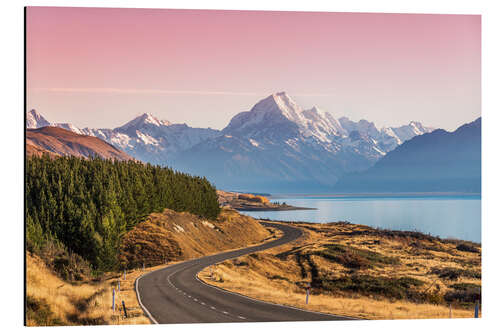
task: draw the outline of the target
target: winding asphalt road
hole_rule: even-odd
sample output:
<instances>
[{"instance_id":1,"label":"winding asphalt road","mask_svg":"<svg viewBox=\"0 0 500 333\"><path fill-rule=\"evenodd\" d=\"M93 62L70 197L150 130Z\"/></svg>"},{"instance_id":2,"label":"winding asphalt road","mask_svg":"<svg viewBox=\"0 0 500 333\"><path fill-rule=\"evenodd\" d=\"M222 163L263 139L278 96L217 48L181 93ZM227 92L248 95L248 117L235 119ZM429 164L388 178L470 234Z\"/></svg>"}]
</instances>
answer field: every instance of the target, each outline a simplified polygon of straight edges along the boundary
<instances>
[{"instance_id":1,"label":"winding asphalt road","mask_svg":"<svg viewBox=\"0 0 500 333\"><path fill-rule=\"evenodd\" d=\"M280 229L284 233L281 238L259 245L191 260L163 268L146 274L136 280L136 291L141 306L152 322L157 324L176 323L209 323L242 322L304 321L317 321L348 320L353 318L343 317L308 311L286 306L277 305L253 299L206 284L197 278L197 274L207 266L254 252L260 251L281 245L299 238L302 234L301 230L285 225L262 222L263 225Z\"/></svg>"}]
</instances>

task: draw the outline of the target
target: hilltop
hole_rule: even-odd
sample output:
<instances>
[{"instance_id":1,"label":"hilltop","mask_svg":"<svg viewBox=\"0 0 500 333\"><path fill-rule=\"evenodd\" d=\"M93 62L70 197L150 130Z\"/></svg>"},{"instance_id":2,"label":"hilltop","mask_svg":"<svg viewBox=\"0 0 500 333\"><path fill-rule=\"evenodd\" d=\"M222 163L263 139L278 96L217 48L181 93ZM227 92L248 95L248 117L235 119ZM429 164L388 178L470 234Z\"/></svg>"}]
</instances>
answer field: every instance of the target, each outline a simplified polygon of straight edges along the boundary
<instances>
[{"instance_id":1,"label":"hilltop","mask_svg":"<svg viewBox=\"0 0 500 333\"><path fill-rule=\"evenodd\" d=\"M132 160L133 158L127 154L108 143L96 137L78 134L62 128L48 126L46 127L26 130L26 152L28 156L36 155L39 156L44 153L48 153L53 156L73 156L86 158L93 157L100 157L106 159L112 159L121 161Z\"/></svg>"}]
</instances>

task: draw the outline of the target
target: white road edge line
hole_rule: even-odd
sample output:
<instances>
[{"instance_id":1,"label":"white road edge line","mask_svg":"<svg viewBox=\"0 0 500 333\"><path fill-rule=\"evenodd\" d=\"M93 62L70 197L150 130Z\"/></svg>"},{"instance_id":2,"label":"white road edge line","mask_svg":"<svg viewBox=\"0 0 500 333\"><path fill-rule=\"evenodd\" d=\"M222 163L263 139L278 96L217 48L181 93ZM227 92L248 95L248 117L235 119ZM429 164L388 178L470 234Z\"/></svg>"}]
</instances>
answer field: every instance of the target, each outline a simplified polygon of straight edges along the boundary
<instances>
[{"instance_id":1,"label":"white road edge line","mask_svg":"<svg viewBox=\"0 0 500 333\"><path fill-rule=\"evenodd\" d=\"M139 281L142 277L147 275L155 271L151 271L138 277L135 281L135 286L137 298L140 305L143 310L149 318L151 322L152 322L155 324L159 324L149 311L143 304L141 300L140 294L138 288L138 283Z\"/></svg>"},{"instance_id":2,"label":"white road edge line","mask_svg":"<svg viewBox=\"0 0 500 333\"><path fill-rule=\"evenodd\" d=\"M223 292L234 295L243 297L253 301L276 306L279 306L296 310L323 315L335 317L341 317L349 319L360 319L346 316L340 316L321 312L311 311L290 306L277 304L264 301L249 297L242 294L237 293L226 290L209 284L199 279L198 274L204 269L210 266L203 267L203 268L195 274L195 277L200 283ZM160 270L180 265L187 262L185 261L164 268L152 271L142 275L136 279L135 284L136 294L140 305L151 321L155 324L159 324L144 305L141 300L140 295L138 288L138 283L141 278L151 273L160 271ZM213 265L221 263L225 261L233 259L240 256L235 256L237 257L228 258L219 262L214 263ZM170 276L176 272L172 272L167 278L167 279L171 286L175 287L170 280ZM258 250L243 255L245 255L266 250L265 248L264 250ZM238 318L247 320L247 318L238 315ZM210 306L211 309L216 310L216 307ZM265 244L266 243L254 246L257 247ZM304 234L301 232L301 236ZM226 251L231 252L232 250ZM269 224L273 224L268 222L267 222Z\"/></svg>"},{"instance_id":3,"label":"white road edge line","mask_svg":"<svg viewBox=\"0 0 500 333\"><path fill-rule=\"evenodd\" d=\"M200 272L211 265L203 268L195 274L195 278L200 282L205 285L223 292L234 295L243 297L253 301L271 305L278 306L305 312L323 315L335 317L341 317L355 320L359 320L359 318L337 315L326 313L308 310L303 309L296 307L268 302L253 298L247 296L239 293L234 292L215 286L209 284L198 278L198 274L202 273ZM237 258L241 256L248 255L252 253L261 252L273 248L273 247L266 249L252 252L242 255L236 257L228 258L212 264L212 265L216 265L224 262L230 260ZM287 242L277 246L280 246L289 243ZM299 239L303 234L302 230ZM271 224L273 223L268 223Z\"/></svg>"},{"instance_id":4,"label":"white road edge line","mask_svg":"<svg viewBox=\"0 0 500 333\"><path fill-rule=\"evenodd\" d=\"M181 262L168 266L167 266L161 269L151 271L138 277L135 281L135 289L139 304L150 320L152 322L155 324L159 324L158 322L144 305L141 300L141 299L138 287L139 280L143 277L154 272L156 272L160 270L177 266L185 262Z\"/></svg>"},{"instance_id":5,"label":"white road edge line","mask_svg":"<svg viewBox=\"0 0 500 333\"><path fill-rule=\"evenodd\" d=\"M334 317L340 317L348 319L359 320L359 318L350 317L341 315L337 315L326 313L308 310L295 307L281 304L272 303L249 297L245 295L230 291L224 289L216 286L211 285L203 281L198 278L198 275L201 271L197 273L196 278L199 281L203 284L207 286L229 294L230 294L246 298L253 301L262 303L275 306L283 307L295 310L322 315ZM232 259L227 259L230 260Z\"/></svg>"}]
</instances>

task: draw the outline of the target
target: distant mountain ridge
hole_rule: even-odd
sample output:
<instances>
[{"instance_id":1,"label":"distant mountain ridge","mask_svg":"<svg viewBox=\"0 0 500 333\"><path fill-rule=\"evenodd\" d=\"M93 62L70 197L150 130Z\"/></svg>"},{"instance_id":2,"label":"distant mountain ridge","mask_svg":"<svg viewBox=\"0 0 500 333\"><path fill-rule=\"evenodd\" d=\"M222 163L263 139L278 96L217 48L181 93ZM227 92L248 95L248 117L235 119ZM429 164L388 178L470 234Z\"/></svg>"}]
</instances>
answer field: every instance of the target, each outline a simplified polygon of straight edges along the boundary
<instances>
[{"instance_id":1,"label":"distant mountain ridge","mask_svg":"<svg viewBox=\"0 0 500 333\"><path fill-rule=\"evenodd\" d=\"M342 175L348 172L365 170L406 138L400 138L395 134L391 137L384 131L378 130L373 123L363 120L355 123L343 117L344 124L349 123L350 127L346 128L329 113L315 107L304 111L284 91L269 96L256 104L250 111L242 112L233 117L227 127L223 129L221 135L211 138L175 155L171 162L174 168L205 176L223 188L239 189L249 191L314 191L330 189ZM392 132L403 132L404 128L390 128ZM419 125L422 131L433 130ZM415 127L408 125L409 130Z\"/></svg>"},{"instance_id":2,"label":"distant mountain ridge","mask_svg":"<svg viewBox=\"0 0 500 333\"><path fill-rule=\"evenodd\" d=\"M106 159L113 159L121 161L128 160L132 160L133 158L110 144L102 140L92 136L81 135L65 129L56 127L48 126L36 129L26 129L26 152L28 156L35 155L40 156L46 153L52 156L74 156L86 158L93 157L100 157Z\"/></svg>"},{"instance_id":3,"label":"distant mountain ridge","mask_svg":"<svg viewBox=\"0 0 500 333\"><path fill-rule=\"evenodd\" d=\"M210 137L218 135L220 131L207 128L192 128L184 124L172 124L167 121L158 119L151 114L145 113L135 118L124 125L113 129L109 129L101 128L97 129L87 128L79 128L71 124L65 123L50 123L35 110L30 110L27 114L27 119L43 119L43 122L37 122L33 121L27 122L27 128L37 128L48 125L63 128L79 134L93 136L102 139L127 153L137 159L155 164L166 164L172 154L184 149L186 149Z\"/></svg>"},{"instance_id":4,"label":"distant mountain ridge","mask_svg":"<svg viewBox=\"0 0 500 333\"><path fill-rule=\"evenodd\" d=\"M481 117L472 122L464 125L453 132L449 132L439 129L429 133L412 138L401 145L378 161L374 166L363 172L346 175L335 185L334 190L341 192L465 192L481 193Z\"/></svg>"},{"instance_id":5,"label":"distant mountain ridge","mask_svg":"<svg viewBox=\"0 0 500 333\"><path fill-rule=\"evenodd\" d=\"M219 187L258 192L274 190L299 191L309 187L311 191L331 188L341 176L349 172L366 170L386 154L408 139L434 130L415 121L405 126L377 129L373 123L366 120L355 122L345 117L336 119L329 113L317 107L303 109L284 92L279 92L262 99L249 111L241 112L234 116L222 131L206 128L193 128L183 124L174 124L147 114L141 115L122 126L112 129L102 129L78 128L70 124L58 123L50 125L64 128L79 134L91 135L109 142L137 159L155 164L167 165L183 171L205 176ZM27 126L38 127L49 122L33 109L26 116L38 121L27 122Z\"/></svg>"}]
</instances>

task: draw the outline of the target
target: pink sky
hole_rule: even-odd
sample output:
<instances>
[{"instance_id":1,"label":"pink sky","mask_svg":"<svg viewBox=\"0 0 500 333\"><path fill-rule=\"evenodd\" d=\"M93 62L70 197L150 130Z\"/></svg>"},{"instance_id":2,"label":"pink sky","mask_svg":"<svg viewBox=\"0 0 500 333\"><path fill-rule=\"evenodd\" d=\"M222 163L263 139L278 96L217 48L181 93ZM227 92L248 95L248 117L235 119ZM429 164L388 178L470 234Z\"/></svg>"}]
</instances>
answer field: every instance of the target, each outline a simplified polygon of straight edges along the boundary
<instances>
[{"instance_id":1,"label":"pink sky","mask_svg":"<svg viewBox=\"0 0 500 333\"><path fill-rule=\"evenodd\" d=\"M201 127L223 128L235 114L248 110L259 100L274 92L285 91L306 109L316 105L337 117L346 116L355 120L364 118L375 122L377 126L395 126L418 120L425 124L450 130L479 116L481 111L481 18L477 15L426 15L244 11L30 7L27 11L27 47L28 109L35 108L52 122L71 122L80 127L116 127L144 112L150 112L160 118Z\"/></svg>"}]
</instances>

